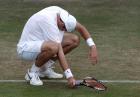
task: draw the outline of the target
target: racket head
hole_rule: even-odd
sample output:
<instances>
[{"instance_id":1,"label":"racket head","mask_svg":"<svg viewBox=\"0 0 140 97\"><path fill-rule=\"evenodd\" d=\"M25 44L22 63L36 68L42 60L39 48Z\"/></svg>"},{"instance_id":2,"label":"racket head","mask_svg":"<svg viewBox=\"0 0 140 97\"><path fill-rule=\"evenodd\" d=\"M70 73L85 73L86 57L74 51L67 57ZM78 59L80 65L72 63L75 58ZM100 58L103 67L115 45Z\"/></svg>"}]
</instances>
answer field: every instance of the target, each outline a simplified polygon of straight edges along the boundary
<instances>
[{"instance_id":1,"label":"racket head","mask_svg":"<svg viewBox=\"0 0 140 97\"><path fill-rule=\"evenodd\" d=\"M107 88L104 84L93 77L87 77L85 78L84 78L83 82L80 84L84 84L83 85L94 89L98 91L106 91L107 89Z\"/></svg>"}]
</instances>

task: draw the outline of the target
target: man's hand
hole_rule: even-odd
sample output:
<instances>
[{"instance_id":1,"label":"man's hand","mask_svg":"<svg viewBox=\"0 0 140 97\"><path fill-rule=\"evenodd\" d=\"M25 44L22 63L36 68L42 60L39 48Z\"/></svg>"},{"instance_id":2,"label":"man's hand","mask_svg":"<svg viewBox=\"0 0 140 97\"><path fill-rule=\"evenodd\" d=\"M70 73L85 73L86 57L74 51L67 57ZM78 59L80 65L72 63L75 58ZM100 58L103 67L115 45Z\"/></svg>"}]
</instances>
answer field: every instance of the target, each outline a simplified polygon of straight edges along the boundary
<instances>
[{"instance_id":1,"label":"man's hand","mask_svg":"<svg viewBox=\"0 0 140 97\"><path fill-rule=\"evenodd\" d=\"M91 61L93 65L97 64L98 60L98 56L95 44L94 46L90 47L90 49L89 56Z\"/></svg>"},{"instance_id":2,"label":"man's hand","mask_svg":"<svg viewBox=\"0 0 140 97\"><path fill-rule=\"evenodd\" d=\"M75 86L76 81L74 77L71 77L66 80L68 80L68 84L70 88L74 88Z\"/></svg>"}]
</instances>

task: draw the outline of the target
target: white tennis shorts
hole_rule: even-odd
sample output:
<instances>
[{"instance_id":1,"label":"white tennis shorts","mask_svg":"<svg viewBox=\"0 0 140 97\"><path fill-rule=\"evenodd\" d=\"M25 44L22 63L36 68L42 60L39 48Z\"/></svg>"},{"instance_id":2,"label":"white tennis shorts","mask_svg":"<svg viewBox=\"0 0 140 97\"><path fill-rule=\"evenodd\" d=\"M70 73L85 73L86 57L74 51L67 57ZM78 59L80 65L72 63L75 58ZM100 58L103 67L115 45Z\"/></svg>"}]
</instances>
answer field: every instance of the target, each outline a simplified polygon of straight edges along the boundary
<instances>
[{"instance_id":1,"label":"white tennis shorts","mask_svg":"<svg viewBox=\"0 0 140 97\"><path fill-rule=\"evenodd\" d=\"M21 59L26 60L32 61L36 59L38 55L41 51L41 47L44 41L29 41L31 42L26 42L21 45L18 45L17 47L17 51L18 55Z\"/></svg>"}]
</instances>

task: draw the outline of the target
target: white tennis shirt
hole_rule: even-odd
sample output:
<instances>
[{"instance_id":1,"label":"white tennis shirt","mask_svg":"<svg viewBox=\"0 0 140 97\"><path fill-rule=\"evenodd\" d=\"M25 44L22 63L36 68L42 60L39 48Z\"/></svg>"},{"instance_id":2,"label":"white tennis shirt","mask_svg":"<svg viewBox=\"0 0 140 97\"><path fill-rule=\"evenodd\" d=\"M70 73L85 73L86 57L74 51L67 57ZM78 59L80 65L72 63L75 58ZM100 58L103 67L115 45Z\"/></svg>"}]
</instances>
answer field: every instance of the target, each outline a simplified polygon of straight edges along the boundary
<instances>
[{"instance_id":1,"label":"white tennis shirt","mask_svg":"<svg viewBox=\"0 0 140 97\"><path fill-rule=\"evenodd\" d=\"M60 13L61 11L65 11L65 10L59 7L55 6L50 6L52 7L48 7L38 12L29 18L29 19L25 25L22 33L21 37L17 46L22 46L26 41L26 43L30 41L53 41L59 43L61 43L63 38L64 32L64 31L59 30L58 26L57 25L57 13Z\"/></svg>"}]
</instances>

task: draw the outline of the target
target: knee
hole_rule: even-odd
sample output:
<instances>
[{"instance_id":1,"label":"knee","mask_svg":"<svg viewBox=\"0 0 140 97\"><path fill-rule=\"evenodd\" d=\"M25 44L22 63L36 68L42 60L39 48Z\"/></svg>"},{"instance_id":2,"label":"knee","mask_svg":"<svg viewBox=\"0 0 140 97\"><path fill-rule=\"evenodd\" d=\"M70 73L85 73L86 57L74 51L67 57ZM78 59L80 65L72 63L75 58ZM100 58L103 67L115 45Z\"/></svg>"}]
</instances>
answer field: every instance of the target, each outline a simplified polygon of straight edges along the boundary
<instances>
[{"instance_id":1,"label":"knee","mask_svg":"<svg viewBox=\"0 0 140 97\"><path fill-rule=\"evenodd\" d=\"M76 35L75 34L72 38L72 43L76 48L80 43L80 37Z\"/></svg>"},{"instance_id":2,"label":"knee","mask_svg":"<svg viewBox=\"0 0 140 97\"><path fill-rule=\"evenodd\" d=\"M49 51L54 54L58 53L59 47L58 43L53 43L52 45L48 47Z\"/></svg>"},{"instance_id":3,"label":"knee","mask_svg":"<svg viewBox=\"0 0 140 97\"><path fill-rule=\"evenodd\" d=\"M56 43L55 45L54 45L50 47L49 46L49 51L54 54L57 54L58 52L58 47Z\"/></svg>"},{"instance_id":4,"label":"knee","mask_svg":"<svg viewBox=\"0 0 140 97\"><path fill-rule=\"evenodd\" d=\"M42 51L46 51L51 53L54 54L58 53L59 48L59 44L55 42L47 42L43 44L45 45L44 46L42 50Z\"/></svg>"}]
</instances>

